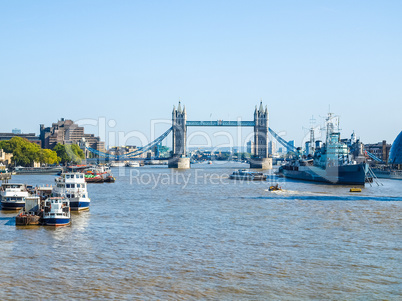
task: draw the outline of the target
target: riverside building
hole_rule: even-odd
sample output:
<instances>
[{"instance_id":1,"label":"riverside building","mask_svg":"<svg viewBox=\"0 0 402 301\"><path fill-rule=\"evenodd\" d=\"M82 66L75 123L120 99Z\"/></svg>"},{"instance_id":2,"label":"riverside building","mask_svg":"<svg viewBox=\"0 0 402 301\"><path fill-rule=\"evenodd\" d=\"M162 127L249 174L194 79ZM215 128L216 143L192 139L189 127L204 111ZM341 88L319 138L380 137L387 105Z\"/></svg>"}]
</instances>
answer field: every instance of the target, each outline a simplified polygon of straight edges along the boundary
<instances>
[{"instance_id":1,"label":"riverside building","mask_svg":"<svg viewBox=\"0 0 402 301\"><path fill-rule=\"evenodd\" d=\"M63 144L78 144L84 140L89 147L103 152L105 151L105 143L98 138L92 134L84 134L84 128L79 126L71 120L61 118L57 123L53 123L51 127L45 127L42 123L40 126L40 139L42 148L53 149L58 143Z\"/></svg>"}]
</instances>

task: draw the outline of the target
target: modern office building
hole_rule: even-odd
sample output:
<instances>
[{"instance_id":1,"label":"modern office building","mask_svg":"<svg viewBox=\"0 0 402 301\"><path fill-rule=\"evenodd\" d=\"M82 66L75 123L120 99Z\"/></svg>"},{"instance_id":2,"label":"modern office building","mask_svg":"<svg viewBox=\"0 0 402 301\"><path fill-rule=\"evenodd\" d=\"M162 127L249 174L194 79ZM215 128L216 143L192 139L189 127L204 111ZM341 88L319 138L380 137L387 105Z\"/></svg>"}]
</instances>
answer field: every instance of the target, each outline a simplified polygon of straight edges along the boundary
<instances>
[{"instance_id":1,"label":"modern office building","mask_svg":"<svg viewBox=\"0 0 402 301\"><path fill-rule=\"evenodd\" d=\"M268 153L271 155L275 155L276 153L276 145L275 141L272 141L272 140L268 142Z\"/></svg>"},{"instance_id":2,"label":"modern office building","mask_svg":"<svg viewBox=\"0 0 402 301\"><path fill-rule=\"evenodd\" d=\"M56 123L53 123L51 127L45 127L42 123L40 126L40 136L41 144L42 148L53 149L58 143L63 144L78 144L83 141L91 148L100 151L105 151L105 145L103 141L100 141L100 138L95 136L92 134L84 134L84 128L77 125L71 120L66 120L63 118Z\"/></svg>"},{"instance_id":3,"label":"modern office building","mask_svg":"<svg viewBox=\"0 0 402 301\"><path fill-rule=\"evenodd\" d=\"M251 141L251 140L247 142L247 146L246 149L247 153L254 154L254 141Z\"/></svg>"},{"instance_id":4,"label":"modern office building","mask_svg":"<svg viewBox=\"0 0 402 301\"><path fill-rule=\"evenodd\" d=\"M12 131L13 134L21 134L22 133L20 129L14 128Z\"/></svg>"}]
</instances>

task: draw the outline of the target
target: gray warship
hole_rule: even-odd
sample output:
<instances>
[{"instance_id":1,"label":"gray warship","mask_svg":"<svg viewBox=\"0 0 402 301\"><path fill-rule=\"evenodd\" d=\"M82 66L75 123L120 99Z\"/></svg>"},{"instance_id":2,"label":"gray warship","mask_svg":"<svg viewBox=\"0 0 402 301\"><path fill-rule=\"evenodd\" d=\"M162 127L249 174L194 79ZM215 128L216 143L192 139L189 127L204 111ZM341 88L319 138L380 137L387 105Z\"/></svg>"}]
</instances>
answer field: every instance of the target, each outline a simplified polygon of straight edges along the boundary
<instances>
[{"instance_id":1,"label":"gray warship","mask_svg":"<svg viewBox=\"0 0 402 301\"><path fill-rule=\"evenodd\" d=\"M331 112L326 119L326 140L324 144L321 140L314 141L314 130L310 129L310 141L306 142L306 152L302 154L300 148L292 160L279 168L278 174L285 177L294 179L332 184L351 185L365 185L366 177L368 170L368 165L364 156L362 143L356 139L356 135L353 133L350 139L341 140L339 129L339 120L337 130L333 121L334 117Z\"/></svg>"}]
</instances>

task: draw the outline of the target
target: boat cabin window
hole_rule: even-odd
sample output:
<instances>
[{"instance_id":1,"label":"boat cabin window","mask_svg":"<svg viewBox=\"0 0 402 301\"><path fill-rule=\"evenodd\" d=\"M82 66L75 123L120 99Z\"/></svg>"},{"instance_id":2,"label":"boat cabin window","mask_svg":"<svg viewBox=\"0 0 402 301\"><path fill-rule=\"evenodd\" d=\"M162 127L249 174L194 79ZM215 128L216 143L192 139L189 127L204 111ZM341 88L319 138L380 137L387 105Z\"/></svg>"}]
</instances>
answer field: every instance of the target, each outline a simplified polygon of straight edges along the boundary
<instances>
[{"instance_id":1,"label":"boat cabin window","mask_svg":"<svg viewBox=\"0 0 402 301\"><path fill-rule=\"evenodd\" d=\"M66 175L66 178L69 179L70 179L70 175Z\"/></svg>"},{"instance_id":2,"label":"boat cabin window","mask_svg":"<svg viewBox=\"0 0 402 301\"><path fill-rule=\"evenodd\" d=\"M66 188L70 188L72 186L70 184L66 184Z\"/></svg>"},{"instance_id":3,"label":"boat cabin window","mask_svg":"<svg viewBox=\"0 0 402 301\"><path fill-rule=\"evenodd\" d=\"M55 216L55 214L54 213L50 213L50 216Z\"/></svg>"},{"instance_id":4,"label":"boat cabin window","mask_svg":"<svg viewBox=\"0 0 402 301\"><path fill-rule=\"evenodd\" d=\"M71 188L75 188L75 184L71 184Z\"/></svg>"}]
</instances>

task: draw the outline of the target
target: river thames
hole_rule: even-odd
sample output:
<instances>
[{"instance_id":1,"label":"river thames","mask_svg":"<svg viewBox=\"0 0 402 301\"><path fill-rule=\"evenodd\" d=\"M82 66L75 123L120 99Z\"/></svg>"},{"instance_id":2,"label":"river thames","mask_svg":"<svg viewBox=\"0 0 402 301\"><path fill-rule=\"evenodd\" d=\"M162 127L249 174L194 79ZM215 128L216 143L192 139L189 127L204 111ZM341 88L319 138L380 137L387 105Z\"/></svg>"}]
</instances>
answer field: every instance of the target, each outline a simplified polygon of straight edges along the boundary
<instances>
[{"instance_id":1,"label":"river thames","mask_svg":"<svg viewBox=\"0 0 402 301\"><path fill-rule=\"evenodd\" d=\"M37 300L102 299L131 300L360 300L400 300L402 291L402 180L381 180L384 186L367 185L361 193L349 193L349 187L324 185L288 180L272 177L266 182L243 182L226 179L237 168L247 165L223 164L195 164L191 170L175 171L164 167L114 168L113 172L117 180L111 184L88 184L91 205L89 211L72 214L72 226L56 228L40 227L15 227L15 213L0 212L0 300L30 299ZM53 184L55 176L47 175L13 176L12 182L36 185ZM268 192L271 182L280 184L285 191Z\"/></svg>"}]
</instances>

